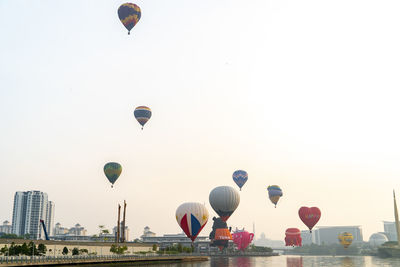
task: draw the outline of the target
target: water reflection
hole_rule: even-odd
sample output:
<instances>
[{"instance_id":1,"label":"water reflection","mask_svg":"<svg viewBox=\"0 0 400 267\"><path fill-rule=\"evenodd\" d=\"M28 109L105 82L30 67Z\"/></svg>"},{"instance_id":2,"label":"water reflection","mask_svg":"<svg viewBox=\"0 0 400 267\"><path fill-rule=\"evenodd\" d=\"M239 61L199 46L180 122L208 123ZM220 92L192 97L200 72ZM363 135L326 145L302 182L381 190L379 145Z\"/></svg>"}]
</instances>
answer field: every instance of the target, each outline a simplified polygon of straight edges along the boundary
<instances>
[{"instance_id":1,"label":"water reflection","mask_svg":"<svg viewBox=\"0 0 400 267\"><path fill-rule=\"evenodd\" d=\"M210 262L210 266L215 267L227 267L231 265L229 263L230 259L231 258L225 257L213 257Z\"/></svg>"},{"instance_id":2,"label":"water reflection","mask_svg":"<svg viewBox=\"0 0 400 267\"><path fill-rule=\"evenodd\" d=\"M344 259L343 257L341 263L343 267L355 267L355 264L352 258L348 257L344 257Z\"/></svg>"},{"instance_id":3,"label":"water reflection","mask_svg":"<svg viewBox=\"0 0 400 267\"><path fill-rule=\"evenodd\" d=\"M233 266L249 267L253 267L252 262L250 257L237 257L232 260Z\"/></svg>"},{"instance_id":4,"label":"water reflection","mask_svg":"<svg viewBox=\"0 0 400 267\"><path fill-rule=\"evenodd\" d=\"M303 261L302 257L287 257L286 259L286 263L287 267L303 267Z\"/></svg>"}]
</instances>

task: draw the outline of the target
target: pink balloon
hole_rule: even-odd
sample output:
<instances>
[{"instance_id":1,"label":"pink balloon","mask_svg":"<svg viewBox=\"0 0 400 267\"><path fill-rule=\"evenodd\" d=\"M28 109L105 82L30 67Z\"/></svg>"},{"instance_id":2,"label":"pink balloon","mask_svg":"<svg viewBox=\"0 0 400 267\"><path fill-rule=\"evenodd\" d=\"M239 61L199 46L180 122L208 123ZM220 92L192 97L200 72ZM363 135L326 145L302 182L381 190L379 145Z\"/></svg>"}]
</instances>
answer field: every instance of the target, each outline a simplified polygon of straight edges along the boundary
<instances>
[{"instance_id":1,"label":"pink balloon","mask_svg":"<svg viewBox=\"0 0 400 267\"><path fill-rule=\"evenodd\" d=\"M237 232L233 233L232 238L233 236L233 241L236 245L238 249L244 251L252 241L254 236L254 234L246 231L239 231L241 232Z\"/></svg>"}]
</instances>

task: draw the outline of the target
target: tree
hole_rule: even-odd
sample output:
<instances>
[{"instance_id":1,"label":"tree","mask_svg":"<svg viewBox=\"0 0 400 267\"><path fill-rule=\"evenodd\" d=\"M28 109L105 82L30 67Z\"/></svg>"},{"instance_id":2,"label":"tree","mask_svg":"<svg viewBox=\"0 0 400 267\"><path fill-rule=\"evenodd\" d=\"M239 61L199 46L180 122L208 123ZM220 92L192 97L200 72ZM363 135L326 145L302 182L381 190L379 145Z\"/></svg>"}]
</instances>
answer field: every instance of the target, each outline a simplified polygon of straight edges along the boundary
<instances>
[{"instance_id":1,"label":"tree","mask_svg":"<svg viewBox=\"0 0 400 267\"><path fill-rule=\"evenodd\" d=\"M152 249L153 251L157 251L157 245L155 244L153 244Z\"/></svg>"},{"instance_id":2,"label":"tree","mask_svg":"<svg viewBox=\"0 0 400 267\"><path fill-rule=\"evenodd\" d=\"M47 250L46 246L45 245L41 243L41 244L38 245L38 249L36 250L38 250L38 254L41 255L45 255Z\"/></svg>"},{"instance_id":3,"label":"tree","mask_svg":"<svg viewBox=\"0 0 400 267\"><path fill-rule=\"evenodd\" d=\"M125 246L118 246L114 244L110 247L110 252L111 252L115 254L124 254L127 249L127 247Z\"/></svg>"},{"instance_id":4,"label":"tree","mask_svg":"<svg viewBox=\"0 0 400 267\"><path fill-rule=\"evenodd\" d=\"M31 251L26 243L24 242L22 246L21 247L21 254L24 255L31 255L32 252Z\"/></svg>"},{"instance_id":5,"label":"tree","mask_svg":"<svg viewBox=\"0 0 400 267\"><path fill-rule=\"evenodd\" d=\"M76 247L75 246L72 250L72 255L74 256L75 255L79 255L79 249Z\"/></svg>"},{"instance_id":6,"label":"tree","mask_svg":"<svg viewBox=\"0 0 400 267\"><path fill-rule=\"evenodd\" d=\"M7 255L8 255L9 249L6 244L4 247L0 249L0 254Z\"/></svg>"},{"instance_id":7,"label":"tree","mask_svg":"<svg viewBox=\"0 0 400 267\"><path fill-rule=\"evenodd\" d=\"M67 255L69 251L67 247L64 247L62 253L63 255Z\"/></svg>"}]
</instances>

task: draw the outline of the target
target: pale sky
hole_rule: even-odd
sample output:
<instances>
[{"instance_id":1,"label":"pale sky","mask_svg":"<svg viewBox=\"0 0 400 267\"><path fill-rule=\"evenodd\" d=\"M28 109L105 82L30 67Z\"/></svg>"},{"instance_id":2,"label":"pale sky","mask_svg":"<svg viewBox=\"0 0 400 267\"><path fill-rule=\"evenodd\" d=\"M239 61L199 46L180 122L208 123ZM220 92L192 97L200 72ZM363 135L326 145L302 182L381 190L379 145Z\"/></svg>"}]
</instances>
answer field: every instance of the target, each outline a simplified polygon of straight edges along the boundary
<instances>
[{"instance_id":1,"label":"pale sky","mask_svg":"<svg viewBox=\"0 0 400 267\"><path fill-rule=\"evenodd\" d=\"M283 240L285 229L291 227L305 228L296 211L302 206L317 206L323 211L319 226L346 225L361 225L365 241L374 232L383 231L382 220L393 220L392 189L400 190L400 123L400 78L400 1L343 0L329 1L268 0L236 1L140 0L134 2L142 8L142 17L129 36L117 17L117 9L124 1L89 0L39 1L1 0L0 5L0 123L1 127L0 156L2 182L0 189L0 221L12 219L13 196L16 191L39 190L47 193L56 206L55 221L68 228L79 222L92 234L98 233L98 224L110 229L116 224L117 204L127 200L127 224L131 230L130 239L138 238L146 225L159 235L182 232L175 219L176 208L185 201L206 203L211 219L200 235L209 235L215 214L208 201L209 192L216 186L227 185L237 188L231 174L239 168L248 171L249 179L240 193L242 203L228 221L228 225L251 230L255 221L257 239L262 231L269 238ZM118 161L124 168L113 190L103 174L103 165L109 161ZM154 112L143 132L133 116L134 107L148 105ZM272 184L280 185L284 195L276 208L268 201L266 187Z\"/></svg>"}]
</instances>

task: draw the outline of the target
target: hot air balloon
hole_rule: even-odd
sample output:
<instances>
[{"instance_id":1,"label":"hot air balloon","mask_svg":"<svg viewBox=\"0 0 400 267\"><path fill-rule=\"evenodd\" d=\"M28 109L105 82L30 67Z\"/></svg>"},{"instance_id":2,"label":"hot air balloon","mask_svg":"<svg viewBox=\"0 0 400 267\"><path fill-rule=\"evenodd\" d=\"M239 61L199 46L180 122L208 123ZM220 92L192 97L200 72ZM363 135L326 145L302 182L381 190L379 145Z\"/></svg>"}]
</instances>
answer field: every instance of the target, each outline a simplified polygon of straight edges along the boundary
<instances>
[{"instance_id":1,"label":"hot air balloon","mask_svg":"<svg viewBox=\"0 0 400 267\"><path fill-rule=\"evenodd\" d=\"M321 211L316 207L307 208L309 207L301 207L298 212L300 218L307 227L308 227L310 231L310 233L312 229L319 220L321 215Z\"/></svg>"},{"instance_id":2,"label":"hot air balloon","mask_svg":"<svg viewBox=\"0 0 400 267\"><path fill-rule=\"evenodd\" d=\"M178 223L187 236L189 238L194 241L207 222L209 214L206 208L203 204L199 203L191 202L181 204L176 211L176 219Z\"/></svg>"},{"instance_id":3,"label":"hot air balloon","mask_svg":"<svg viewBox=\"0 0 400 267\"><path fill-rule=\"evenodd\" d=\"M252 241L254 236L254 234L252 233L250 233L244 230L240 230L242 231L235 231L232 236L233 237L233 241L236 245L238 249L239 250L244 251Z\"/></svg>"},{"instance_id":4,"label":"hot air balloon","mask_svg":"<svg viewBox=\"0 0 400 267\"><path fill-rule=\"evenodd\" d=\"M107 178L112 185L110 186L113 187L113 185L116 181L120 175L122 171L122 166L118 163L114 162L110 162L104 165L104 172Z\"/></svg>"},{"instance_id":5,"label":"hot air balloon","mask_svg":"<svg viewBox=\"0 0 400 267\"><path fill-rule=\"evenodd\" d=\"M137 24L141 17L141 12L140 7L135 4L131 3L125 3L120 6L118 10L118 14L119 18L122 23L126 28L128 30L128 34L130 34L130 30Z\"/></svg>"},{"instance_id":6,"label":"hot air balloon","mask_svg":"<svg viewBox=\"0 0 400 267\"><path fill-rule=\"evenodd\" d=\"M142 127L142 131L144 126L151 117L152 113L150 108L145 106L140 106L134 109L134 115L136 119L140 124Z\"/></svg>"},{"instance_id":7,"label":"hot air balloon","mask_svg":"<svg viewBox=\"0 0 400 267\"><path fill-rule=\"evenodd\" d=\"M338 239L340 243L341 244L342 244L344 248L348 248L351 244L353 240L353 236L352 234L347 232L343 232L338 235Z\"/></svg>"},{"instance_id":8,"label":"hot air balloon","mask_svg":"<svg viewBox=\"0 0 400 267\"><path fill-rule=\"evenodd\" d=\"M212 231L209 235L209 239L211 240L210 245L211 246L216 246L221 250L224 248L228 247L228 244L229 240L233 240L230 232L230 228L227 227L227 223L220 218L213 217L214 222L212 226Z\"/></svg>"},{"instance_id":9,"label":"hot air balloon","mask_svg":"<svg viewBox=\"0 0 400 267\"><path fill-rule=\"evenodd\" d=\"M269 198L274 205L275 203L275 208L280 198L283 194L282 195L282 191L280 187L276 185L271 185L267 187Z\"/></svg>"},{"instance_id":10,"label":"hot air balloon","mask_svg":"<svg viewBox=\"0 0 400 267\"><path fill-rule=\"evenodd\" d=\"M285 245L288 246L301 246L302 244L301 233L299 229L297 228L287 228L285 234Z\"/></svg>"},{"instance_id":11,"label":"hot air balloon","mask_svg":"<svg viewBox=\"0 0 400 267\"><path fill-rule=\"evenodd\" d=\"M241 189L248 179L248 175L246 171L242 170L236 170L233 174L232 176L235 183L237 184L241 192Z\"/></svg>"},{"instance_id":12,"label":"hot air balloon","mask_svg":"<svg viewBox=\"0 0 400 267\"><path fill-rule=\"evenodd\" d=\"M210 193L209 197L209 201L212 207L216 213L220 216L223 221L227 221L227 220L237 208L239 204L240 200L240 196L238 192L233 188L229 186L220 186L213 189Z\"/></svg>"}]
</instances>

